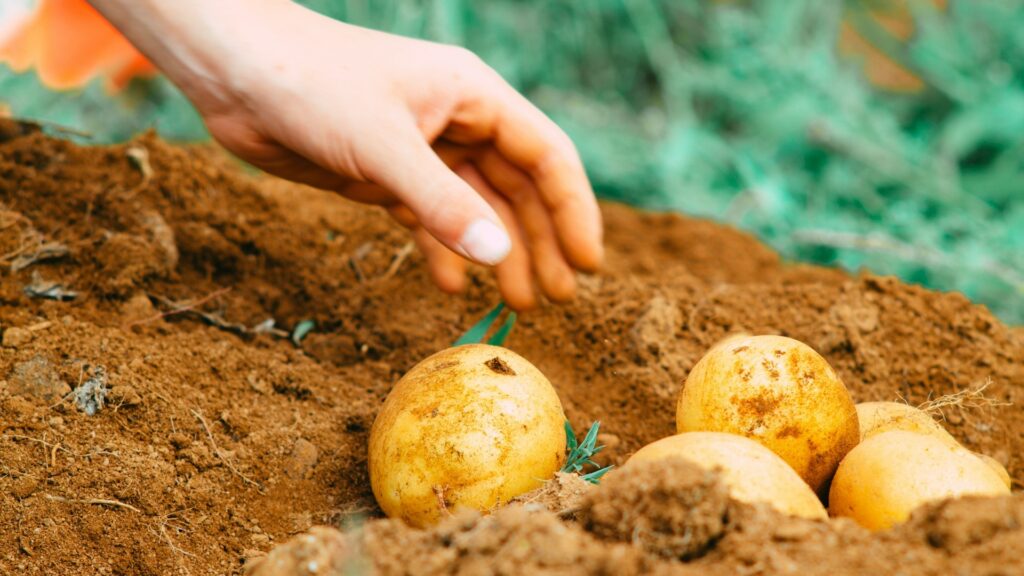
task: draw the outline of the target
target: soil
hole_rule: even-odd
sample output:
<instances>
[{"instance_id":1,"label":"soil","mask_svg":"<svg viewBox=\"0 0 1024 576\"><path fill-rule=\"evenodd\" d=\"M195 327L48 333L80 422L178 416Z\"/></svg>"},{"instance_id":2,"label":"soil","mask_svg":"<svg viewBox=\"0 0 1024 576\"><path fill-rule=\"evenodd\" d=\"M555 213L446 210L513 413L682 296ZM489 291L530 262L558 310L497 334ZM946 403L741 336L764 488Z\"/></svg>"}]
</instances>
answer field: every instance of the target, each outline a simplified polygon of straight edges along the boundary
<instances>
[{"instance_id":1,"label":"soil","mask_svg":"<svg viewBox=\"0 0 1024 576\"><path fill-rule=\"evenodd\" d=\"M393 383L416 362L451 343L498 301L497 291L486 270L474 270L465 296L449 297L432 288L423 261L383 212L291 184L249 176L209 148L175 148L148 134L120 147L80 147L6 120L0 126L0 421L0 574L261 574L371 570L382 573L713 574L1024 574L1024 496L954 501L925 507L902 527L875 536L846 521L817 522L787 518L728 500L716 479L678 462L609 474L597 489L567 481L487 517L461 511L432 530L420 531L380 518L366 479L366 443L372 420ZM608 259L602 274L582 278L576 301L523 314L507 345L537 365L554 384L576 429L602 421L603 463L621 464L639 446L674 432L674 398L689 369L716 340L738 331L782 334L807 342L831 361L857 401L901 398L913 404L988 384L985 402L943 408L944 426L966 446L1003 462L1020 490L1024 463L1024 329L1007 327L959 294L935 293L888 278L786 263L749 235L710 222L604 204ZM297 346L290 335L306 319L316 325Z\"/></svg>"}]
</instances>

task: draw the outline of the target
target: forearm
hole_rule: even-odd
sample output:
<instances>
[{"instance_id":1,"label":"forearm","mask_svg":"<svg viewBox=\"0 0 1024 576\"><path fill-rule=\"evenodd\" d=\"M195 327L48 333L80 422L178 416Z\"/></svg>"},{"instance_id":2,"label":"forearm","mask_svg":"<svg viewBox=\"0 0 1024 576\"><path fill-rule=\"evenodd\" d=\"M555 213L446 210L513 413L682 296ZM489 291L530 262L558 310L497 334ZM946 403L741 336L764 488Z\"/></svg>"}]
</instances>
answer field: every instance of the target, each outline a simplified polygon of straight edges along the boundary
<instances>
[{"instance_id":1,"label":"forearm","mask_svg":"<svg viewBox=\"0 0 1024 576\"><path fill-rule=\"evenodd\" d=\"M264 46L271 32L280 31L294 25L297 5L288 0L88 0L198 106L207 109L233 105L232 96L238 92L236 85L247 73L244 55L256 55Z\"/></svg>"}]
</instances>

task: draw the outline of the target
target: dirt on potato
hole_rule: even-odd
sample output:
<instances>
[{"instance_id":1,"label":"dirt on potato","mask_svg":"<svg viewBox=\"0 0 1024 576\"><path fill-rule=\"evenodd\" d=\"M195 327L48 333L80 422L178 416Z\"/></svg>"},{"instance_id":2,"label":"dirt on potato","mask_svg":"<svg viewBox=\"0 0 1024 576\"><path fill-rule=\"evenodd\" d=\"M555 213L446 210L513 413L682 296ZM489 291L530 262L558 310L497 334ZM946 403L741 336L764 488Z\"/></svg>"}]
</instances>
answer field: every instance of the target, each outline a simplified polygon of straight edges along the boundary
<instances>
[{"instance_id":1,"label":"dirt on potato","mask_svg":"<svg viewBox=\"0 0 1024 576\"><path fill-rule=\"evenodd\" d=\"M379 517L366 474L367 431L390 388L413 364L451 343L500 298L487 271L474 268L466 294L454 298L436 291L406 234L379 210L353 205L333 195L245 174L210 148L179 148L147 135L119 147L80 147L6 120L0 130L0 574L259 574L373 572L385 574L878 574L1024 574L1024 496L956 501L926 507L901 527L875 536L846 521L804 521L722 499L718 480L674 462L637 473L619 469L596 489L565 482L569 494L528 498L489 517L459 512L436 528L422 532ZM857 401L904 399L913 404L985 385L986 401L943 407L944 425L964 445L1004 463L1020 490L1024 468L1024 329L1008 327L960 295L935 293L888 278L787 263L748 235L711 222L605 204L608 263L600 275L582 278L575 302L524 313L506 345L534 363L552 381L576 429L602 421L603 463L622 464L638 447L674 432L675 397L689 369L716 340L735 332L783 334L806 342L829 359ZM316 325L296 346L291 337L309 319ZM686 498L672 498L672 482Z\"/></svg>"}]
</instances>

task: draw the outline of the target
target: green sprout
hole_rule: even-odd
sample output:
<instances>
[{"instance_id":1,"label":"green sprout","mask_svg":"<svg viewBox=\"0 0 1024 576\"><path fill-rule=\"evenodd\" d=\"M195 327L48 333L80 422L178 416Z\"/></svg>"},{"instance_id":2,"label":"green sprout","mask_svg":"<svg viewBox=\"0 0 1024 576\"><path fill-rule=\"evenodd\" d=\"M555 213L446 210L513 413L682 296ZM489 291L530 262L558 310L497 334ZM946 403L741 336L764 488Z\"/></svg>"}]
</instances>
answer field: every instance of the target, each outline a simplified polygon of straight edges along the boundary
<instances>
[{"instance_id":1,"label":"green sprout","mask_svg":"<svg viewBox=\"0 0 1024 576\"><path fill-rule=\"evenodd\" d=\"M593 484L598 484L601 477L611 470L613 466L601 468L591 458L605 448L597 445L597 438L601 422L594 422L587 433L582 442L577 442L576 436L569 421L565 420L565 427L568 457L566 463L560 471L567 473L575 473L580 475L582 479ZM591 466L598 469L585 474L580 474L586 466Z\"/></svg>"},{"instance_id":2,"label":"green sprout","mask_svg":"<svg viewBox=\"0 0 1024 576\"><path fill-rule=\"evenodd\" d=\"M310 319L305 319L296 324L290 336L290 339L296 347L300 346L302 341L315 327L315 322Z\"/></svg>"},{"instance_id":3,"label":"green sprout","mask_svg":"<svg viewBox=\"0 0 1024 576\"><path fill-rule=\"evenodd\" d=\"M487 333L497 320L506 305L502 302L489 312L468 330L455 342L453 346L459 346L467 344L482 342ZM510 333L516 321L516 312L509 312L504 322L492 336L487 340L487 344L497 346L502 346Z\"/></svg>"}]
</instances>

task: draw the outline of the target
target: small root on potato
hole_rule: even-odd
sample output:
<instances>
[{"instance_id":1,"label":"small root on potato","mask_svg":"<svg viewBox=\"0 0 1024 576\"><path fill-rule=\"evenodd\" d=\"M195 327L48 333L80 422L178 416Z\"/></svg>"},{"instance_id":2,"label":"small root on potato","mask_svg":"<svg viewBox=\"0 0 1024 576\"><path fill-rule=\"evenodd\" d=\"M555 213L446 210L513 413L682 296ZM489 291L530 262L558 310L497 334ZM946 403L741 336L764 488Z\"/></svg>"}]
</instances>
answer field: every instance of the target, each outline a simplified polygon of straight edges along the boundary
<instances>
[{"instance_id":1,"label":"small root on potato","mask_svg":"<svg viewBox=\"0 0 1024 576\"><path fill-rule=\"evenodd\" d=\"M986 395L985 391L993 384L990 378L982 384L974 388L968 388L927 401L919 405L919 409L931 415L938 415L945 421L945 409L954 407L960 410L969 409L985 409L1009 405L1009 402L1001 401Z\"/></svg>"},{"instance_id":2,"label":"small root on potato","mask_svg":"<svg viewBox=\"0 0 1024 576\"><path fill-rule=\"evenodd\" d=\"M435 495L438 501L438 507L440 511L446 515L451 516L451 513L449 509L449 504L446 499L444 495L446 487L440 486L434 486L433 489Z\"/></svg>"}]
</instances>

